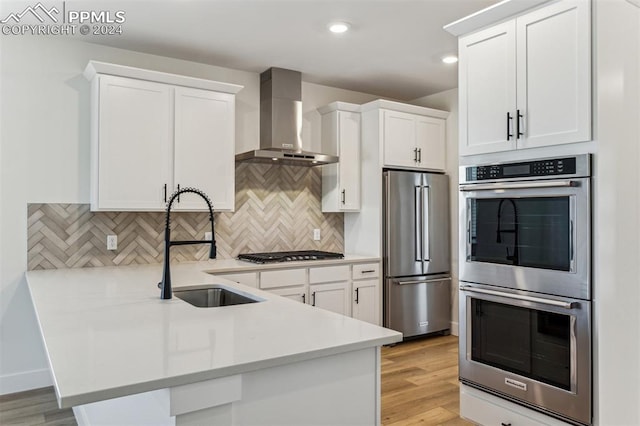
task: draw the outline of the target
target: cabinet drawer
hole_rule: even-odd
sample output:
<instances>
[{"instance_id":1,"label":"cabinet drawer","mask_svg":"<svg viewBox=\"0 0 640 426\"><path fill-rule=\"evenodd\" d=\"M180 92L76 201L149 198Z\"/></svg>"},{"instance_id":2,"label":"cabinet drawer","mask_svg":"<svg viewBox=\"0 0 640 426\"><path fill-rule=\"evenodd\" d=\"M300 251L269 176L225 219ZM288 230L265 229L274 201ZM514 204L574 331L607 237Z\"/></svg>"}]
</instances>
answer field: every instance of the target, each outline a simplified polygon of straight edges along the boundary
<instances>
[{"instance_id":1,"label":"cabinet drawer","mask_svg":"<svg viewBox=\"0 0 640 426\"><path fill-rule=\"evenodd\" d=\"M264 271L260 273L260 288L265 289L272 288L293 286L306 284L306 268L300 269L290 269L278 270Z\"/></svg>"},{"instance_id":2,"label":"cabinet drawer","mask_svg":"<svg viewBox=\"0 0 640 426\"><path fill-rule=\"evenodd\" d=\"M367 264L357 264L353 265L352 278L353 280L371 278L375 277L379 277L379 263L369 263Z\"/></svg>"},{"instance_id":3,"label":"cabinet drawer","mask_svg":"<svg viewBox=\"0 0 640 426\"><path fill-rule=\"evenodd\" d=\"M502 399L473 388L461 384L460 399L460 413L461 417L481 425L501 425L509 424L513 426L569 426L565 422Z\"/></svg>"},{"instance_id":4,"label":"cabinet drawer","mask_svg":"<svg viewBox=\"0 0 640 426\"><path fill-rule=\"evenodd\" d=\"M315 283L332 282L348 280L349 278L349 265L342 265L338 266L319 267L310 268L310 283L314 284Z\"/></svg>"},{"instance_id":5,"label":"cabinet drawer","mask_svg":"<svg viewBox=\"0 0 640 426\"><path fill-rule=\"evenodd\" d=\"M258 287L257 273L252 272L250 273L237 273L219 274L215 274L215 275L238 283L256 288Z\"/></svg>"}]
</instances>

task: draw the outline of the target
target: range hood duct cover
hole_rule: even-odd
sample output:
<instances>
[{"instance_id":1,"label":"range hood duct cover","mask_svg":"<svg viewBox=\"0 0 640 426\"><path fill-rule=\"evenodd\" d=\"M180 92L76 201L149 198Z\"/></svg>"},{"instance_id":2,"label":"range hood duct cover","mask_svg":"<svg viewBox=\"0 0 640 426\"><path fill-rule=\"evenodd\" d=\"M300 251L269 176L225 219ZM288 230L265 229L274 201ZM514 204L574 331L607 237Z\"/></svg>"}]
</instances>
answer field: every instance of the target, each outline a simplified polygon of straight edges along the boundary
<instances>
[{"instance_id":1,"label":"range hood duct cover","mask_svg":"<svg viewBox=\"0 0 640 426\"><path fill-rule=\"evenodd\" d=\"M260 149L236 155L236 161L264 162L306 166L314 166L338 162L338 156L302 151L302 109L301 72L278 68L270 68L260 75L261 82L260 95Z\"/></svg>"}]
</instances>

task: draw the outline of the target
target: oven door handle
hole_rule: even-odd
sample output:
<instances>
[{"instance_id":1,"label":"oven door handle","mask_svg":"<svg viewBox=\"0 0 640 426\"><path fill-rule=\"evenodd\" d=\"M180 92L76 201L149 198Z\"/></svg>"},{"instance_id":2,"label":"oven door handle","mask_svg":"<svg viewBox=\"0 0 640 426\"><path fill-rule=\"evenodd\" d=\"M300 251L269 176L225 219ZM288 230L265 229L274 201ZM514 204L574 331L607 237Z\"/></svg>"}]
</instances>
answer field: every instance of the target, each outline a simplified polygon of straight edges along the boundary
<instances>
[{"instance_id":1,"label":"oven door handle","mask_svg":"<svg viewBox=\"0 0 640 426\"><path fill-rule=\"evenodd\" d=\"M559 188L574 187L579 185L579 182L568 180L563 180L561 181L524 182L500 183L474 184L466 184L460 185L460 191L467 192L487 190L502 190L521 189L552 188Z\"/></svg>"},{"instance_id":2,"label":"oven door handle","mask_svg":"<svg viewBox=\"0 0 640 426\"><path fill-rule=\"evenodd\" d=\"M548 299L522 295L506 293L498 291L477 288L469 286L461 285L459 290L474 293L484 294L498 296L518 300L544 304L556 307L559 307L567 309L573 309L575 303L571 302L567 302L552 300Z\"/></svg>"}]
</instances>

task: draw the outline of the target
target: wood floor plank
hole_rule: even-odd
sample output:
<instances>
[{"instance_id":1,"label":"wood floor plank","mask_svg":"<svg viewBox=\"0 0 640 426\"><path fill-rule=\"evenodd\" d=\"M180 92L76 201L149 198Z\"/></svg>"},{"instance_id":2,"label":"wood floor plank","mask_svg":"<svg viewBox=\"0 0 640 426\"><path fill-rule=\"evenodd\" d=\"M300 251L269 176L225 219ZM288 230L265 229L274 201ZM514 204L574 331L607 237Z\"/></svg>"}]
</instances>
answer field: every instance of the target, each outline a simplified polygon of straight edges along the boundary
<instances>
[{"instance_id":1,"label":"wood floor plank","mask_svg":"<svg viewBox=\"0 0 640 426\"><path fill-rule=\"evenodd\" d=\"M456 336L439 336L406 342L382 349L382 394L381 398L382 408L382 425L387 426L431 425L468 426L473 425L459 417L458 349L458 340Z\"/></svg>"}]
</instances>

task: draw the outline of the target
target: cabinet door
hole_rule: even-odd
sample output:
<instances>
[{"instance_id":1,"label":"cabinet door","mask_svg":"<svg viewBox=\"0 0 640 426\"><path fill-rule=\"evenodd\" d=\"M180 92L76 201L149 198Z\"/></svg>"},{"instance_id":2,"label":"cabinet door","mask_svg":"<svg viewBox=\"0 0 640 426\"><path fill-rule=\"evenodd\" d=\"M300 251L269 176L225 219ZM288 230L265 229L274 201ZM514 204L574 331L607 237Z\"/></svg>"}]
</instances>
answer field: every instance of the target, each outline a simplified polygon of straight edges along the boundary
<instances>
[{"instance_id":1,"label":"cabinet door","mask_svg":"<svg viewBox=\"0 0 640 426\"><path fill-rule=\"evenodd\" d=\"M99 86L98 115L93 119L98 121L97 137L94 141L94 166L92 204L92 210L162 210L164 206L164 185L172 186L170 177L172 124L171 88L166 85L138 80L111 76L99 76Z\"/></svg>"},{"instance_id":2,"label":"cabinet door","mask_svg":"<svg viewBox=\"0 0 640 426\"><path fill-rule=\"evenodd\" d=\"M235 189L235 165L234 158L235 148L234 144L235 134L235 99L233 95L191 88L175 87L175 115L174 182L181 187L195 187L205 192L209 197L216 211L234 209ZM186 193L175 207L180 210L205 210L206 206L199 196Z\"/></svg>"},{"instance_id":3,"label":"cabinet door","mask_svg":"<svg viewBox=\"0 0 640 426\"><path fill-rule=\"evenodd\" d=\"M360 209L360 114L352 112L338 111L338 142L339 150L338 179L340 190L340 211L356 211Z\"/></svg>"},{"instance_id":4,"label":"cabinet door","mask_svg":"<svg viewBox=\"0 0 640 426\"><path fill-rule=\"evenodd\" d=\"M383 132L384 166L417 167L416 124L416 116L412 114L393 111L383 111Z\"/></svg>"},{"instance_id":5,"label":"cabinet door","mask_svg":"<svg viewBox=\"0 0 640 426\"><path fill-rule=\"evenodd\" d=\"M347 316L350 316L350 298L348 293L349 281L343 281L341 282L312 285L310 287L311 305Z\"/></svg>"},{"instance_id":6,"label":"cabinet door","mask_svg":"<svg viewBox=\"0 0 640 426\"><path fill-rule=\"evenodd\" d=\"M517 87L518 109L523 116L520 120L521 130L524 134L518 141L518 148L527 148L591 140L591 69L590 2L582 0L565 0L517 18Z\"/></svg>"},{"instance_id":7,"label":"cabinet door","mask_svg":"<svg viewBox=\"0 0 640 426\"><path fill-rule=\"evenodd\" d=\"M515 127L516 97L515 22L512 20L504 23L459 39L459 125L460 155L470 155L516 149ZM553 65L549 63L549 69L554 69Z\"/></svg>"},{"instance_id":8,"label":"cabinet door","mask_svg":"<svg viewBox=\"0 0 640 426\"><path fill-rule=\"evenodd\" d=\"M344 111L332 111L322 115L322 152L339 155L339 163L322 166L322 212L358 211L360 207L360 189L361 185L360 162L360 113Z\"/></svg>"},{"instance_id":9,"label":"cabinet door","mask_svg":"<svg viewBox=\"0 0 640 426\"><path fill-rule=\"evenodd\" d=\"M379 325L379 285L379 279L369 279L371 280L353 281L353 293L352 316L357 319L374 324Z\"/></svg>"},{"instance_id":10,"label":"cabinet door","mask_svg":"<svg viewBox=\"0 0 640 426\"><path fill-rule=\"evenodd\" d=\"M445 136L445 120L436 118L421 116L416 116L416 145L418 149L418 166L422 168L433 170L445 170Z\"/></svg>"},{"instance_id":11,"label":"cabinet door","mask_svg":"<svg viewBox=\"0 0 640 426\"><path fill-rule=\"evenodd\" d=\"M307 299L305 289L302 285L298 287L293 287L268 290L272 293L276 294L280 296L285 297L298 302L305 303Z\"/></svg>"}]
</instances>

